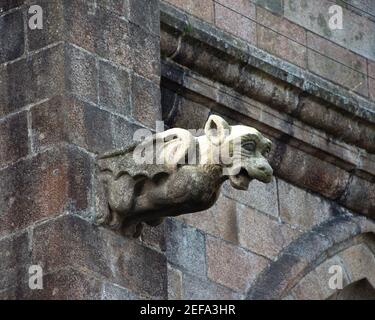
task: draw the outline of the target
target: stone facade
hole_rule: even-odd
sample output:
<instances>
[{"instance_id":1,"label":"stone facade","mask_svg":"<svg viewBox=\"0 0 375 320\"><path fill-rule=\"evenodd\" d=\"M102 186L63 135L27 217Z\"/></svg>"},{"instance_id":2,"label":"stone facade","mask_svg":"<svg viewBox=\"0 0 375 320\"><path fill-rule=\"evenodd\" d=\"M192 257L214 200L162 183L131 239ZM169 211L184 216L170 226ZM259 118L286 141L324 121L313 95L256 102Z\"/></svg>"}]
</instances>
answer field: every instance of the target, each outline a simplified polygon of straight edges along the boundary
<instances>
[{"instance_id":1,"label":"stone facade","mask_svg":"<svg viewBox=\"0 0 375 320\"><path fill-rule=\"evenodd\" d=\"M329 9L336 1L247 0L29 0L0 1L0 211L0 299L327 299L374 298L375 294L375 177L375 4L371 1L349 0L337 2L344 10L344 30L334 31L328 27ZM99 210L95 163L97 154L129 146L137 128L155 129L155 120L164 120L167 128L200 129L211 114L219 114L231 124L241 123L255 127L275 143L269 159L276 175L270 184L252 182L248 191L234 190L225 184L218 202L207 211L171 218L157 228L147 227L140 239L131 239L93 224L92 219ZM29 290L29 265L41 265L44 273L44 290ZM44 29L30 30L28 8L34 4L41 5L44 16ZM343 291L329 288L330 266L339 266L343 272Z\"/></svg>"}]
</instances>

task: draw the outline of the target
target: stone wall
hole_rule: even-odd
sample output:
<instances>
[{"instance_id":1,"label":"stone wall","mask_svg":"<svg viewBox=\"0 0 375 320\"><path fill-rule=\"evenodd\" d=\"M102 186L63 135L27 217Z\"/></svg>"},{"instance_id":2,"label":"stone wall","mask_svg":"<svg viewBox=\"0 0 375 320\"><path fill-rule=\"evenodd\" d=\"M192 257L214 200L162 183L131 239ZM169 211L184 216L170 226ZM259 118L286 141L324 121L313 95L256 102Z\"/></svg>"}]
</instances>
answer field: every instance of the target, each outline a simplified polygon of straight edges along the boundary
<instances>
[{"instance_id":1,"label":"stone wall","mask_svg":"<svg viewBox=\"0 0 375 320\"><path fill-rule=\"evenodd\" d=\"M115 148L124 147L131 143L134 130L143 127L154 127L155 120L161 118L159 79L160 73L159 5L157 1L143 0L115 1L27 0L21 1L0 1L0 98L0 191L0 298L94 298L98 299L147 297L167 298L167 265L158 233L149 231L144 240L132 241L93 225L90 219L95 209L94 162L96 154ZM44 27L41 31L28 28L28 10L31 4L41 5L44 15ZM44 273L44 290L29 290L29 265L41 265Z\"/></svg>"},{"instance_id":2,"label":"stone wall","mask_svg":"<svg viewBox=\"0 0 375 320\"><path fill-rule=\"evenodd\" d=\"M254 126L274 141L275 145L271 160L276 177L270 185L252 181L248 191L242 192L224 184L222 195L217 204L206 212L179 217L189 231L184 241L195 244L188 258L167 257L172 271L172 297L186 298L311 299L339 298L340 294L329 288L329 268L334 265L340 265L345 272L344 287L359 280L372 278L374 258L373 241L374 226L372 220L361 218L361 214L374 215L373 181L374 177L373 165L374 125L372 118L375 107L371 100L371 74L367 69L374 61L374 48L369 48L367 41L373 36L368 32L360 39L359 33L375 28L373 12L367 7L356 6L362 3L340 3L344 10L344 24L361 25L360 29L344 27L345 36L327 32L328 6L331 1L261 1L188 1L168 0L162 7L162 100L163 116L169 127L202 128L209 114L223 114L231 124L243 123ZM362 190L356 176L364 167L349 160L347 151L353 147L353 160L360 154L367 155L370 166L361 180L366 186ZM361 272L352 271L364 249L369 261ZM363 141L372 141L367 145L353 140L357 126ZM191 267L191 260L200 267L199 271ZM332 150L341 144L346 151ZM358 114L361 121L357 124L353 112ZM368 299L375 295L366 291ZM355 108L345 109L350 103Z\"/></svg>"},{"instance_id":3,"label":"stone wall","mask_svg":"<svg viewBox=\"0 0 375 320\"><path fill-rule=\"evenodd\" d=\"M329 1L321 0L312 7L312 1L264 0L52 0L28 0L0 1L0 250L0 299L36 298L45 299L81 298L86 299L263 299L338 298L340 294L327 288L327 268L334 263L345 269L345 285L355 286L361 281L359 288L375 287L374 190L375 50L374 46L375 9L372 1L339 1L344 9L344 24L351 25L340 33L330 32L326 25ZM92 219L98 210L95 174L95 158L98 153L131 145L134 131L139 128L155 129L155 121L163 119L168 127L201 128L211 113L221 114L232 124L242 123L254 126L275 142L270 160L276 172L271 184L252 182L248 191L238 191L225 184L218 202L207 211L169 219L157 228L147 227L141 239L130 239L93 224ZM44 13L44 29L31 31L28 27L28 8L33 4L41 5ZM44 290L29 290L29 265L42 265L44 274Z\"/></svg>"},{"instance_id":4,"label":"stone wall","mask_svg":"<svg viewBox=\"0 0 375 320\"><path fill-rule=\"evenodd\" d=\"M309 70L314 73L375 101L375 75L373 70L375 61L375 7L371 1L343 1L321 0L316 1L300 0L193 0L188 1L172 0L166 0L170 3L244 40L253 45L300 67ZM333 16L329 12L329 7L336 4L342 5L343 11L343 30L337 31L331 30L328 25L329 18Z\"/></svg>"}]
</instances>

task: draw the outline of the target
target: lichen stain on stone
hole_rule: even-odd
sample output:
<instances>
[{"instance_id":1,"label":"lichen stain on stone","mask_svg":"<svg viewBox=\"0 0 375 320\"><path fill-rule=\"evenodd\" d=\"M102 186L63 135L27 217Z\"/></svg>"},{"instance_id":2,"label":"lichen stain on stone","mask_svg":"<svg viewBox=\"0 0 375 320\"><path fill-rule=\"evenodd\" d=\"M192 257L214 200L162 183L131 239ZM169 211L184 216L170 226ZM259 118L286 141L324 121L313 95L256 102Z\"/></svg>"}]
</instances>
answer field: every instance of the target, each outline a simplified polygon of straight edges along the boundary
<instances>
[{"instance_id":1,"label":"lichen stain on stone","mask_svg":"<svg viewBox=\"0 0 375 320\"><path fill-rule=\"evenodd\" d=\"M295 12L296 10L296 5L294 1L295 0L290 0L288 4L289 4L289 7L290 11Z\"/></svg>"},{"instance_id":2,"label":"lichen stain on stone","mask_svg":"<svg viewBox=\"0 0 375 320\"><path fill-rule=\"evenodd\" d=\"M356 37L354 37L356 41L362 40L364 35L363 32L360 31L359 33L354 36Z\"/></svg>"},{"instance_id":3,"label":"lichen stain on stone","mask_svg":"<svg viewBox=\"0 0 375 320\"><path fill-rule=\"evenodd\" d=\"M301 7L306 10L306 8L307 10L309 6L308 5L308 4L306 0L303 0L301 3Z\"/></svg>"},{"instance_id":4,"label":"lichen stain on stone","mask_svg":"<svg viewBox=\"0 0 375 320\"><path fill-rule=\"evenodd\" d=\"M323 32L325 36L329 37L333 36L332 35L331 29L330 29L324 16L320 13L318 17L318 23L320 27L321 27Z\"/></svg>"}]
</instances>

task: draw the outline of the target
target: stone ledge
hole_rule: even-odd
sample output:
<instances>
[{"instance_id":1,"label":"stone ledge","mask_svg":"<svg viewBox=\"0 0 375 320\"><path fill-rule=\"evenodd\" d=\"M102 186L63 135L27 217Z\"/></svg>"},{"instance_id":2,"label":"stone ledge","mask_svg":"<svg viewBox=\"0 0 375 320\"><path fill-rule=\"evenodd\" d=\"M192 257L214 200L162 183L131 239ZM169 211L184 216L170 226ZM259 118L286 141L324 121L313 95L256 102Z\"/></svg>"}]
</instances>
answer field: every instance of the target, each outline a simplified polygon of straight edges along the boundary
<instances>
[{"instance_id":1,"label":"stone ledge","mask_svg":"<svg viewBox=\"0 0 375 320\"><path fill-rule=\"evenodd\" d=\"M375 139L375 104L347 90L326 81L302 69L292 65L227 34L206 23L162 2L161 7L161 50L164 57L162 74L163 86L204 107L210 112L218 112L242 123L256 127L271 137L275 143L275 149L271 155L271 161L276 175L296 185L318 193L358 213L373 217L375 212L375 200L372 194L375 169L374 165Z\"/></svg>"},{"instance_id":2,"label":"stone ledge","mask_svg":"<svg viewBox=\"0 0 375 320\"><path fill-rule=\"evenodd\" d=\"M375 157L371 154L365 153L362 149L334 139L324 132L320 130L307 125L301 121L296 119L291 119L286 113L270 108L265 104L238 93L229 87L217 83L199 75L199 74L183 68L173 62L164 60L162 63L162 73L163 85L172 89L179 87L181 94L198 103L207 106L228 116L247 123L276 138L286 135L291 136L292 140L287 142L305 152L319 157L324 160L332 163L348 171L355 169L371 176L375 176ZM258 122L255 124L251 122L254 118Z\"/></svg>"},{"instance_id":3,"label":"stone ledge","mask_svg":"<svg viewBox=\"0 0 375 320\"><path fill-rule=\"evenodd\" d=\"M375 199L372 194L373 186L372 182L375 176L374 155L366 153L363 149L336 140L326 133L307 125L296 119L290 120L290 116L271 108L264 104L237 93L231 89L200 76L173 63L164 62L162 69L162 86L166 89L187 99L201 109L207 109L207 114L211 112L218 112L229 117L233 121L256 127L272 139L275 146L269 156L276 175L298 186L318 193L354 211L372 217L375 211ZM182 121L179 125L190 129L192 117L196 124L206 120L206 113L194 115L189 114L189 118Z\"/></svg>"},{"instance_id":4,"label":"stone ledge","mask_svg":"<svg viewBox=\"0 0 375 320\"><path fill-rule=\"evenodd\" d=\"M375 152L375 104L366 99L355 94L348 90L327 81L309 72L273 56L259 49L231 36L207 23L188 15L168 4L161 2L161 49L163 56L168 58L215 81L225 84L239 92L299 119L313 126L318 127L336 136L340 136L346 142L355 144L371 152ZM359 129L352 135L347 134L347 121ZM337 123L332 127L332 119L345 120L343 124ZM321 118L326 111L330 111L329 116Z\"/></svg>"}]
</instances>

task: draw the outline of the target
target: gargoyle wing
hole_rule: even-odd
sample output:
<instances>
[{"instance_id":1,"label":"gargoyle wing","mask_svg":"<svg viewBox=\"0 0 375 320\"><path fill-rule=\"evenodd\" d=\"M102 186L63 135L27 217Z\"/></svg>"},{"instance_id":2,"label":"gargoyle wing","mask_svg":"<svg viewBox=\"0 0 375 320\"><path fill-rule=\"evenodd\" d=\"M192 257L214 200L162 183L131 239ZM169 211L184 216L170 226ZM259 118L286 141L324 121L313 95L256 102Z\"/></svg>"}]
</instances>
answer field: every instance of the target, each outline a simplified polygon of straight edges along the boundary
<instances>
[{"instance_id":1,"label":"gargoyle wing","mask_svg":"<svg viewBox=\"0 0 375 320\"><path fill-rule=\"evenodd\" d=\"M135 148L134 153L135 160L139 156L149 164L153 164L170 166L173 168L180 164L186 164L187 157L191 154L192 158L195 154L196 140L192 134L187 130L179 128L173 128L156 134L142 142ZM145 157L145 153L148 153Z\"/></svg>"},{"instance_id":2,"label":"gargoyle wing","mask_svg":"<svg viewBox=\"0 0 375 320\"><path fill-rule=\"evenodd\" d=\"M128 174L133 177L138 176L145 176L151 179L158 173L170 173L180 165L186 164L187 158L194 161L196 149L196 138L187 130L178 128L174 128L166 131L155 134L147 138L142 142L137 145L134 145L126 149L104 154L98 159L99 166L102 171L110 171L115 178L124 174Z\"/></svg>"}]
</instances>

